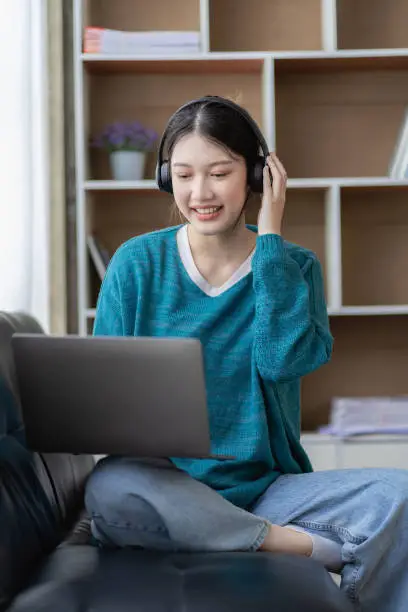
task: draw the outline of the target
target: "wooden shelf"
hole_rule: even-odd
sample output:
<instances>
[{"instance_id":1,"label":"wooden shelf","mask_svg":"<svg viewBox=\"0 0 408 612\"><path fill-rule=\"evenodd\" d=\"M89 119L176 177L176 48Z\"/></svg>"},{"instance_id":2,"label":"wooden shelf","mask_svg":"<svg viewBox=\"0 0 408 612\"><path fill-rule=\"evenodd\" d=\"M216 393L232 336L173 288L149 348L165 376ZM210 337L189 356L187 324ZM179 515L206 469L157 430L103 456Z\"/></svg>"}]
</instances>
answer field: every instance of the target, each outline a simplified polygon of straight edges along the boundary
<instances>
[{"instance_id":1,"label":"wooden shelf","mask_svg":"<svg viewBox=\"0 0 408 612\"><path fill-rule=\"evenodd\" d=\"M408 49L400 49L384 50L378 49L365 52L353 50L341 50L329 53L321 51L310 52L211 52L168 56L131 55L127 56L102 54L81 54L81 60L85 69L88 73L107 74L111 73L170 74L187 74L192 72L201 74L236 73L256 73L261 71L265 60L269 58L276 61L276 73L322 72L374 70L403 70L408 69Z\"/></svg>"},{"instance_id":2,"label":"wooden shelf","mask_svg":"<svg viewBox=\"0 0 408 612\"><path fill-rule=\"evenodd\" d=\"M155 180L151 179L152 180L128 181L104 180L94 180L86 181L84 185L84 189L89 192L96 191L130 191L145 192L156 191L158 188Z\"/></svg>"},{"instance_id":3,"label":"wooden shelf","mask_svg":"<svg viewBox=\"0 0 408 612\"><path fill-rule=\"evenodd\" d=\"M404 305L378 306L344 306L337 309L335 308L329 308L329 316L375 316L382 315L380 316L389 315L408 315L408 303Z\"/></svg>"},{"instance_id":4,"label":"wooden shelf","mask_svg":"<svg viewBox=\"0 0 408 612\"><path fill-rule=\"evenodd\" d=\"M406 25L408 21L408 3L404 0L357 0L337 0L337 30L338 48L343 49L360 49L408 47L408 33Z\"/></svg>"},{"instance_id":5,"label":"wooden shelf","mask_svg":"<svg viewBox=\"0 0 408 612\"><path fill-rule=\"evenodd\" d=\"M210 46L211 51L258 51L281 50L322 50L322 37L321 0L254 0L250 2L246 0L209 0Z\"/></svg>"},{"instance_id":6,"label":"wooden shelf","mask_svg":"<svg viewBox=\"0 0 408 612\"><path fill-rule=\"evenodd\" d=\"M392 180L387 177L330 178L318 178L288 179L287 184L287 189L327 189L334 186L354 188L358 189L362 187L408 187L408 179L402 180ZM111 179L107 180L89 180L84 182L83 188L87 191L101 191L105 190L114 191L120 191L124 190L129 191L146 191L157 190L157 185L154 179L147 179L139 181L117 181Z\"/></svg>"},{"instance_id":7,"label":"wooden shelf","mask_svg":"<svg viewBox=\"0 0 408 612\"><path fill-rule=\"evenodd\" d=\"M342 250L343 287L343 304L349 306L388 305L408 305L408 282L404 281L408 275L408 187L382 188L342 188L341 195Z\"/></svg>"},{"instance_id":8,"label":"wooden shelf","mask_svg":"<svg viewBox=\"0 0 408 612\"><path fill-rule=\"evenodd\" d=\"M243 55L235 58L230 56L226 57L221 56L197 54L186 56L168 56L164 57L152 56L128 56L130 57L83 54L82 58L86 71L91 74L120 74L125 73L130 74L169 75L200 74L208 75L217 74L252 74L261 72L265 57L260 55L253 57Z\"/></svg>"},{"instance_id":9,"label":"wooden shelf","mask_svg":"<svg viewBox=\"0 0 408 612\"><path fill-rule=\"evenodd\" d=\"M351 189L358 189L364 187L408 187L408 179L398 180L391 179L386 176L382 177L363 177L343 178L329 179L329 183L343 187L347 187Z\"/></svg>"},{"instance_id":10,"label":"wooden shelf","mask_svg":"<svg viewBox=\"0 0 408 612\"><path fill-rule=\"evenodd\" d=\"M330 317L340 316L347 317L351 317L360 316L364 317L375 316L383 316L408 315L408 304L404 306L394 306L372 307L343 307L339 310L329 309L329 313ZM96 312L95 308L86 309L86 316L89 320L95 318Z\"/></svg>"},{"instance_id":11,"label":"wooden shelf","mask_svg":"<svg viewBox=\"0 0 408 612\"><path fill-rule=\"evenodd\" d=\"M161 134L170 115L184 102L208 93L234 98L249 110L263 130L272 150L276 150L289 175L283 237L314 251L321 261L326 283L326 294L335 346L332 362L304 379L302 386L302 425L306 432L328 422L331 397L338 395L394 395L406 392L406 366L408 362L408 283L404 282L408 268L408 180L390 180L389 167L408 102L408 1L402 0L252 0L169 0L164 11L162 0L74 0L76 11L75 67L76 75L76 106L79 333L91 333L100 283L87 253L86 236L94 232L111 254L129 237L180 223L170 195L159 192L155 180L156 154L149 155L144 181L112 181L107 155L89 147L90 138L114 120L139 120ZM123 30L191 30L200 32L201 51L190 55L84 55L81 36L85 25ZM253 198L248 206L247 223L257 223L259 199Z\"/></svg>"},{"instance_id":12,"label":"wooden shelf","mask_svg":"<svg viewBox=\"0 0 408 612\"><path fill-rule=\"evenodd\" d=\"M332 361L320 369L304 378L302 386L302 427L304 431L312 431L329 421L330 403L334 396L392 396L406 394L408 353L408 345L406 341L408 334L408 316L335 317L331 319L331 326L335 341Z\"/></svg>"}]
</instances>

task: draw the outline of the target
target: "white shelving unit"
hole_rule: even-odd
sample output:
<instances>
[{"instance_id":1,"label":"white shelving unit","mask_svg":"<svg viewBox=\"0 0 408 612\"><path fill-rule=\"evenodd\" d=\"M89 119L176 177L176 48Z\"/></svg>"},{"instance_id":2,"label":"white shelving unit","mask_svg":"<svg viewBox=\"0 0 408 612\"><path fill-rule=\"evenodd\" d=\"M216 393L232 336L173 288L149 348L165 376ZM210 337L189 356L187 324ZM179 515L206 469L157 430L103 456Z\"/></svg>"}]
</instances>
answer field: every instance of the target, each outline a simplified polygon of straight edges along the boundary
<instances>
[{"instance_id":1,"label":"white shelving unit","mask_svg":"<svg viewBox=\"0 0 408 612\"><path fill-rule=\"evenodd\" d=\"M326 421L331 397L336 394L399 394L407 391L408 343L401 339L408 336L408 181L389 180L388 167L408 99L408 33L400 25L408 21L407 0L359 0L358 7L350 0L227 0L170 0L164 13L160 0L87 0L74 0L75 8L76 143L78 232L78 301L79 333L91 332L99 286L87 254L86 235L95 231L112 253L127 237L171 224L168 195L158 192L154 179L154 158L149 160L146 181L120 183L110 180L107 159L89 148L89 138L106 123L117 119L139 119L161 132L170 114L186 100L208 93L235 96L257 119L272 150L277 150L289 173L284 237L314 250L322 262L325 274L328 306L335 338L335 354L331 364L305 379L303 387L303 425L309 430ZM83 29L86 25L134 30L175 29L200 30L203 50L199 54L169 57L89 55L82 52ZM256 203L248 215L248 222L256 222ZM356 23L364 17L364 33L357 34ZM380 27L386 14L388 29Z\"/></svg>"},{"instance_id":2,"label":"white shelving unit","mask_svg":"<svg viewBox=\"0 0 408 612\"><path fill-rule=\"evenodd\" d=\"M325 434L304 434L301 439L302 444L308 455L315 471L326 470L333 470L353 468L397 468L406 469L408 462L408 435L387 435L389 434L358 436L342 438Z\"/></svg>"}]
</instances>

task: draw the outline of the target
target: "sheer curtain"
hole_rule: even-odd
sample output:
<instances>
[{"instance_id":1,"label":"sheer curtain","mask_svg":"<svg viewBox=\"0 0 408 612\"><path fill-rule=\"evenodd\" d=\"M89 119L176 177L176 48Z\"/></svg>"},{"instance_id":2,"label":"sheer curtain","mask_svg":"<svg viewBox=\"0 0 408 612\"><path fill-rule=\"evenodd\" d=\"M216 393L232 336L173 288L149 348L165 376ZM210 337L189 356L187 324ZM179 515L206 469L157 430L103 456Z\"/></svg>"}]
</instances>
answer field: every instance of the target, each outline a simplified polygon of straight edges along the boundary
<instances>
[{"instance_id":1,"label":"sheer curtain","mask_svg":"<svg viewBox=\"0 0 408 612\"><path fill-rule=\"evenodd\" d=\"M49 200L47 74L47 33L46 0L2 0L0 16L0 233L0 310L13 311L18 310L30 313L49 331L50 318L50 270L49 225L50 221Z\"/></svg>"}]
</instances>

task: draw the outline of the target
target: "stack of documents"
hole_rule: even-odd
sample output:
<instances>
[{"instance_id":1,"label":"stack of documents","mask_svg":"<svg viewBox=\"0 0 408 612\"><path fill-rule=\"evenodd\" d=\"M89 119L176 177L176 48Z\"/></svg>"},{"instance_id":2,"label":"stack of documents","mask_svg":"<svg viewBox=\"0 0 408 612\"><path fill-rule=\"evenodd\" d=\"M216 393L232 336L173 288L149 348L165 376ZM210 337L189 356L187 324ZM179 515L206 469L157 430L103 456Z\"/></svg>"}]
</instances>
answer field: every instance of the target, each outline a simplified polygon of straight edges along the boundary
<instances>
[{"instance_id":1,"label":"stack of documents","mask_svg":"<svg viewBox=\"0 0 408 612\"><path fill-rule=\"evenodd\" d=\"M84 53L89 53L119 55L162 55L166 56L170 54L192 54L200 52L200 32L192 31L142 31L136 32L120 31L100 28L88 27L85 30L84 45Z\"/></svg>"},{"instance_id":2,"label":"stack of documents","mask_svg":"<svg viewBox=\"0 0 408 612\"><path fill-rule=\"evenodd\" d=\"M333 399L331 409L330 422L328 426L320 429L321 432L342 436L391 433L398 434L408 433L408 396L400 396L398 397L364 397L360 398L346 397Z\"/></svg>"}]
</instances>

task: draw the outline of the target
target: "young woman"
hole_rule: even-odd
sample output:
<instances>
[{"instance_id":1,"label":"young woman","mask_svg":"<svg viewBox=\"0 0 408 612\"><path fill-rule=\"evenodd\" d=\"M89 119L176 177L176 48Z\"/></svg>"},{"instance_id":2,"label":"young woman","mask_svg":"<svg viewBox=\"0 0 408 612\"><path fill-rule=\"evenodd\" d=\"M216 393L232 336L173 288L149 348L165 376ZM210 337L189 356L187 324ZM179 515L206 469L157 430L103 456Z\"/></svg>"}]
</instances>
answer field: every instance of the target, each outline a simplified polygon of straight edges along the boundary
<instances>
[{"instance_id":1,"label":"young woman","mask_svg":"<svg viewBox=\"0 0 408 612\"><path fill-rule=\"evenodd\" d=\"M98 464L87 485L86 504L92 518L93 535L102 545L135 546L163 550L208 551L282 551L315 557L329 569L342 572L342 585L359 611L404 612L408 598L408 543L407 472L400 470L356 470L313 473L300 443L300 378L329 361L332 349L320 262L312 252L283 240L281 235L287 173L274 152L260 160L259 149L266 146L249 116L239 107L224 99L207 97L183 106L170 120L162 140L167 157L164 163L159 155L158 185L174 194L175 204L186 223L131 239L118 249L110 264L99 296L94 334L103 335L188 336L200 338L204 350L211 435L214 453L237 457L233 460L196 459L140 460L123 457L107 457ZM263 192L257 228L245 224L245 205L253 189Z\"/></svg>"}]
</instances>

